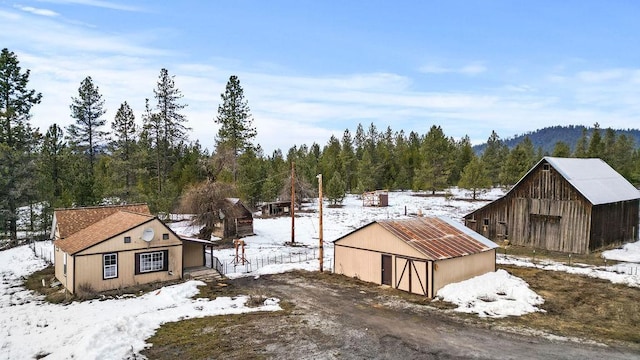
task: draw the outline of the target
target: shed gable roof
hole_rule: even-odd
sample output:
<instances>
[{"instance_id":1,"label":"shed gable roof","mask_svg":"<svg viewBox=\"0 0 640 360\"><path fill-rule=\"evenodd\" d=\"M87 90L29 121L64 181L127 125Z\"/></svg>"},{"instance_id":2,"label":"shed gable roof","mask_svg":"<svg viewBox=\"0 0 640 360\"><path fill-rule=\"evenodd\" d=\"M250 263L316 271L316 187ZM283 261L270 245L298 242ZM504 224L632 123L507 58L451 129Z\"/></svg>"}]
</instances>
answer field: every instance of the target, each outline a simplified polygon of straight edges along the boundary
<instances>
[{"instance_id":1,"label":"shed gable roof","mask_svg":"<svg viewBox=\"0 0 640 360\"><path fill-rule=\"evenodd\" d=\"M126 211L143 214L151 214L147 204L131 204L129 205L99 206L91 207L72 208L56 209L54 213L55 221L61 240L111 215L119 211Z\"/></svg>"},{"instance_id":2,"label":"shed gable roof","mask_svg":"<svg viewBox=\"0 0 640 360\"><path fill-rule=\"evenodd\" d=\"M380 220L364 226L363 228L375 223L379 224L382 228L389 232L421 253L429 260L439 260L473 254L483 252L497 247L496 244L471 230L446 218L425 217L420 218L397 220Z\"/></svg>"},{"instance_id":3,"label":"shed gable roof","mask_svg":"<svg viewBox=\"0 0 640 360\"><path fill-rule=\"evenodd\" d=\"M594 205L598 205L623 201L634 200L640 198L640 193L636 188L604 161L598 158L568 158L544 157L539 163L545 161L548 163L557 171L579 192L589 201Z\"/></svg>"},{"instance_id":4,"label":"shed gable roof","mask_svg":"<svg viewBox=\"0 0 640 360\"><path fill-rule=\"evenodd\" d=\"M114 237L119 234L153 220L155 217L151 215L136 213L125 211L118 211L88 226L83 229L72 234L66 238L55 241L55 245L65 252L72 255L104 241Z\"/></svg>"}]
</instances>

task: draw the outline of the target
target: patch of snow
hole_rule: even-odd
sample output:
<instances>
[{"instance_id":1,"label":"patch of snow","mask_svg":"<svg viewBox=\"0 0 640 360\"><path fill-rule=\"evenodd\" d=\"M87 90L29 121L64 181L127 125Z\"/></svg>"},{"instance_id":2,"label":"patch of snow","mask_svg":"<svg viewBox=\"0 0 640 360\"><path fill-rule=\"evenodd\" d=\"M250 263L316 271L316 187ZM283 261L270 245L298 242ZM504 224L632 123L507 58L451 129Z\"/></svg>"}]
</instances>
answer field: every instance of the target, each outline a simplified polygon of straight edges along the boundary
<instances>
[{"instance_id":1,"label":"patch of snow","mask_svg":"<svg viewBox=\"0 0 640 360\"><path fill-rule=\"evenodd\" d=\"M502 318L508 316L519 316L534 312L543 311L536 306L544 303L544 299L531 290L525 281L508 273L507 271L501 269L495 272L488 273L463 281L446 285L437 292L437 298L459 305L455 311L467 313L475 313L482 317Z\"/></svg>"},{"instance_id":2,"label":"patch of snow","mask_svg":"<svg viewBox=\"0 0 640 360\"><path fill-rule=\"evenodd\" d=\"M622 284L633 287L640 287L640 275L639 264L626 264L626 263L609 266L594 266L582 264L569 265L549 260L537 260L533 263L532 259L512 256L508 255L498 254L496 260L498 264L512 265L522 267L533 267L545 270L555 271L559 271L607 280L613 283Z\"/></svg>"},{"instance_id":3,"label":"patch of snow","mask_svg":"<svg viewBox=\"0 0 640 360\"><path fill-rule=\"evenodd\" d=\"M214 300L190 298L198 293L198 287L204 282L190 281L176 285L164 287L154 292L133 298L129 297L100 301L75 302L68 305L56 305L43 302L40 298L21 286L22 277L45 267L47 263L35 257L34 253L27 245L0 252L0 335L0 358L15 359L27 359L48 354L47 359L87 358L92 359L106 358L121 359L133 357L146 346L145 341L164 323L200 317L261 311L281 311L277 299L269 299L260 307L246 307L248 296L220 297Z\"/></svg>"},{"instance_id":4,"label":"patch of snow","mask_svg":"<svg viewBox=\"0 0 640 360\"><path fill-rule=\"evenodd\" d=\"M603 252L602 257L606 259L624 262L640 263L640 241L637 242L625 244L622 248L609 250Z\"/></svg>"}]
</instances>

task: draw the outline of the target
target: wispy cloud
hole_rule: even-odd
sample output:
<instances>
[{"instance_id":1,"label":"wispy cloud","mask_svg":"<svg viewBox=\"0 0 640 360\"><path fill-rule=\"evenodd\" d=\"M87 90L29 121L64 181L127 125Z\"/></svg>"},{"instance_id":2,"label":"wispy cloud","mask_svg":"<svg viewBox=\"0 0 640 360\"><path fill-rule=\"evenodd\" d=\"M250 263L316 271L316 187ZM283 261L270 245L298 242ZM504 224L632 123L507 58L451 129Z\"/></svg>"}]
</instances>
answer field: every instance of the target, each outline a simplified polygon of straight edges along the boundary
<instances>
[{"instance_id":1,"label":"wispy cloud","mask_svg":"<svg viewBox=\"0 0 640 360\"><path fill-rule=\"evenodd\" d=\"M59 4L82 5L86 6L102 8L115 10L135 12L143 11L142 8L134 6L117 3L116 2L97 0L38 0L41 2Z\"/></svg>"},{"instance_id":2,"label":"wispy cloud","mask_svg":"<svg viewBox=\"0 0 640 360\"><path fill-rule=\"evenodd\" d=\"M55 17L60 15L56 12L48 9L36 8L28 6L15 5L14 7L25 12L31 13L37 15L48 17Z\"/></svg>"},{"instance_id":3,"label":"wispy cloud","mask_svg":"<svg viewBox=\"0 0 640 360\"><path fill-rule=\"evenodd\" d=\"M473 63L458 67L447 67L436 64L428 64L423 66L419 68L419 71L423 73L434 74L444 74L453 73L467 75L474 75L486 72L487 70L486 66L479 63Z\"/></svg>"}]
</instances>

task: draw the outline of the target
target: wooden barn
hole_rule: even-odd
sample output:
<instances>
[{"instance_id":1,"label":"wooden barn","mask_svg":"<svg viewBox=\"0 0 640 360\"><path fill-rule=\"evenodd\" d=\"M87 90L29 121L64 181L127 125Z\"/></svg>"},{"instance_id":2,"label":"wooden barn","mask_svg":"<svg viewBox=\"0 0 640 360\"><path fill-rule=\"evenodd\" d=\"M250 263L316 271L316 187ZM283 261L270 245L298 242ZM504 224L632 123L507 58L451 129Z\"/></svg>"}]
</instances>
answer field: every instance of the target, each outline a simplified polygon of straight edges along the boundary
<instances>
[{"instance_id":1,"label":"wooden barn","mask_svg":"<svg viewBox=\"0 0 640 360\"><path fill-rule=\"evenodd\" d=\"M334 241L334 272L378 284L388 285L394 288L433 298L439 289L450 283L459 282L489 272L495 271L496 244L465 227L461 224L446 218L415 218L403 220L379 220L364 226Z\"/></svg>"},{"instance_id":2,"label":"wooden barn","mask_svg":"<svg viewBox=\"0 0 640 360\"><path fill-rule=\"evenodd\" d=\"M253 228L253 213L237 198L227 198L221 201L219 216L221 223L221 238L238 238L246 236L254 235Z\"/></svg>"},{"instance_id":3,"label":"wooden barn","mask_svg":"<svg viewBox=\"0 0 640 360\"><path fill-rule=\"evenodd\" d=\"M595 158L587 159L544 157L503 197L465 216L465 224L471 229L497 242L508 240L511 244L562 252L584 254L598 249L616 246L626 242L632 242L638 239L639 206L640 192L631 184L602 160Z\"/></svg>"}]
</instances>

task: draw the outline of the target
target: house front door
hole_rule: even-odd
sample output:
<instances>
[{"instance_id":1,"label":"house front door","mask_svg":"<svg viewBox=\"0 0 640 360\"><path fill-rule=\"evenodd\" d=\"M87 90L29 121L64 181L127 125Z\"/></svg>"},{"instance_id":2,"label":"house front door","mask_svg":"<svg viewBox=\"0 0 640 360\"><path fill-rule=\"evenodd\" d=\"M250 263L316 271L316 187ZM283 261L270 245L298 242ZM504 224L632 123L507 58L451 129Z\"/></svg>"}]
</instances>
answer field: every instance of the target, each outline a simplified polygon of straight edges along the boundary
<instances>
[{"instance_id":1,"label":"house front door","mask_svg":"<svg viewBox=\"0 0 640 360\"><path fill-rule=\"evenodd\" d=\"M388 255L382 255L382 284L385 285L392 285L392 256Z\"/></svg>"}]
</instances>

